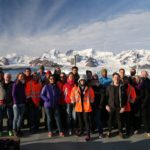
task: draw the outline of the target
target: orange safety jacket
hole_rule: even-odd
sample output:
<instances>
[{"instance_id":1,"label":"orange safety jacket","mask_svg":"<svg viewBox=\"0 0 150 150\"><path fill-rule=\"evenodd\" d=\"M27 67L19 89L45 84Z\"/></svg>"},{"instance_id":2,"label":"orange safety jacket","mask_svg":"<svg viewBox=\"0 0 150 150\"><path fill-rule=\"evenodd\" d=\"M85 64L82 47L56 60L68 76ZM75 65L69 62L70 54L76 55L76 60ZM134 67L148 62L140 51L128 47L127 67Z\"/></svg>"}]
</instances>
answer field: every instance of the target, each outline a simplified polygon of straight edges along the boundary
<instances>
[{"instance_id":1,"label":"orange safety jacket","mask_svg":"<svg viewBox=\"0 0 150 150\"><path fill-rule=\"evenodd\" d=\"M76 86L74 86L71 92L70 99L71 99L71 103L75 104L75 112L91 112L92 110L91 103L95 102L94 101L94 92L92 88L91 87L87 87L86 85L84 92L83 103L83 111L82 108L81 93L80 87Z\"/></svg>"},{"instance_id":2,"label":"orange safety jacket","mask_svg":"<svg viewBox=\"0 0 150 150\"><path fill-rule=\"evenodd\" d=\"M128 100L127 98L127 103L125 107L125 112L130 112L131 110L131 108L130 103L134 103L136 98L136 93L134 87L129 84L128 85L127 92L127 96Z\"/></svg>"},{"instance_id":3,"label":"orange safety jacket","mask_svg":"<svg viewBox=\"0 0 150 150\"><path fill-rule=\"evenodd\" d=\"M40 96L42 88L42 84L38 82L32 81L31 84L31 97L33 102L36 107L38 107L40 102Z\"/></svg>"}]
</instances>

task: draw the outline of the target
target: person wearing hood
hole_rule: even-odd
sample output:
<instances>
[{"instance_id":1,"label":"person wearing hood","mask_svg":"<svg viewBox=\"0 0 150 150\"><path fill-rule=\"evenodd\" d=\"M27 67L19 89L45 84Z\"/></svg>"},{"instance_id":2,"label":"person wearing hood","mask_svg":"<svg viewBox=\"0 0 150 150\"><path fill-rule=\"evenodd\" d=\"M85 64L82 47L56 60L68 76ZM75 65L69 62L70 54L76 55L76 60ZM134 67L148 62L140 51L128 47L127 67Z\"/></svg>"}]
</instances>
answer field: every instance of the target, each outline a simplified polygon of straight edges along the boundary
<instances>
[{"instance_id":1,"label":"person wearing hood","mask_svg":"<svg viewBox=\"0 0 150 150\"><path fill-rule=\"evenodd\" d=\"M53 119L53 113L56 121L57 127L59 131L59 135L60 137L64 137L64 134L62 130L62 126L60 116L59 105L60 95L60 91L56 84L56 81L54 75L51 75L49 78L49 84L46 84L42 89L41 93L41 97L44 102L44 106L46 114L47 120L48 136L50 139L53 135L53 131L52 127Z\"/></svg>"},{"instance_id":2,"label":"person wearing hood","mask_svg":"<svg viewBox=\"0 0 150 150\"><path fill-rule=\"evenodd\" d=\"M3 133L2 134L3 128L3 121L5 109L5 96L6 92L4 88L4 75L3 71L0 71L0 137L1 137Z\"/></svg>"},{"instance_id":3,"label":"person wearing hood","mask_svg":"<svg viewBox=\"0 0 150 150\"><path fill-rule=\"evenodd\" d=\"M25 94L25 78L24 73L19 73L17 76L17 78L13 85L12 95L13 97L13 114L14 112L13 127L14 135L20 135L20 131L23 118L25 110L26 95Z\"/></svg>"},{"instance_id":4,"label":"person wearing hood","mask_svg":"<svg viewBox=\"0 0 150 150\"><path fill-rule=\"evenodd\" d=\"M69 135L72 135L74 127L75 121L75 113L73 111L73 105L72 105L70 97L71 93L72 90L75 85L75 83L74 74L71 72L70 72L67 77L67 82L65 83L63 87L64 99L65 102L67 107L66 111L67 113L67 126Z\"/></svg>"},{"instance_id":5,"label":"person wearing hood","mask_svg":"<svg viewBox=\"0 0 150 150\"><path fill-rule=\"evenodd\" d=\"M94 92L92 88L87 86L86 83L86 77L85 75L81 75L78 81L78 86L73 87L73 90L72 88L70 99L71 97L71 102L74 106L74 110L77 114L77 117L79 122L79 126L80 130L79 129L78 136L79 136L83 134L83 122L84 122L86 130L86 135L87 135L85 139L87 141L91 140L90 139L90 115L92 111L92 107L91 105L94 101Z\"/></svg>"},{"instance_id":6,"label":"person wearing hood","mask_svg":"<svg viewBox=\"0 0 150 150\"><path fill-rule=\"evenodd\" d=\"M113 120L116 119L117 121L118 126L119 134L122 138L124 137L123 134L122 123L122 119L123 115L122 114L124 113L126 104L127 102L127 96L126 91L124 86L120 84L120 76L117 72L113 73L112 77L113 83L109 86L107 87L106 94L107 99L106 110L107 110L109 114L108 127L108 131L107 136L110 137L111 137L112 125ZM115 115L115 119L114 117Z\"/></svg>"}]
</instances>

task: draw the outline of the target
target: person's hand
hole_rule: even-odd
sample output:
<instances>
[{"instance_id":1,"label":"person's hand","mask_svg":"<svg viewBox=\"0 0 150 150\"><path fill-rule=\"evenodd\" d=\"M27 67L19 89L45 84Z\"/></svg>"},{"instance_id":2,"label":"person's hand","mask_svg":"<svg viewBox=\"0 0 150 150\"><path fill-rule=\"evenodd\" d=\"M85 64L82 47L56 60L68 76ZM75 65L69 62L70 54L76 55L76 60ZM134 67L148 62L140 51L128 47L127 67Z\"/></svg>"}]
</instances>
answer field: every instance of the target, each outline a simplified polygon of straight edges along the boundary
<instances>
[{"instance_id":1,"label":"person's hand","mask_svg":"<svg viewBox=\"0 0 150 150\"><path fill-rule=\"evenodd\" d=\"M106 106L106 110L109 112L110 112L110 108L107 104Z\"/></svg>"},{"instance_id":2,"label":"person's hand","mask_svg":"<svg viewBox=\"0 0 150 150\"><path fill-rule=\"evenodd\" d=\"M120 109L120 113L124 113L125 109L124 107Z\"/></svg>"}]
</instances>

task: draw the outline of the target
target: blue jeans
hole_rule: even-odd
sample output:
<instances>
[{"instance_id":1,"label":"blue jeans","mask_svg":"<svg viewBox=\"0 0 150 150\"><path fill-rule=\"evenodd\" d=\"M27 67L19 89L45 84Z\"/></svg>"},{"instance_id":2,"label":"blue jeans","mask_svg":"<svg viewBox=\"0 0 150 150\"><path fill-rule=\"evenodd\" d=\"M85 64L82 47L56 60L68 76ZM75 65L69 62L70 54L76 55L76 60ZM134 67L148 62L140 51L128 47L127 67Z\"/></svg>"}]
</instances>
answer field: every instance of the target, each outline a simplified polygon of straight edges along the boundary
<instances>
[{"instance_id":1,"label":"blue jeans","mask_svg":"<svg viewBox=\"0 0 150 150\"><path fill-rule=\"evenodd\" d=\"M47 117L47 124L48 132L52 132L52 123L53 123L52 121L53 113L56 121L57 127L60 133L61 131L62 133L62 127L60 117L60 113L59 108L45 108L45 112Z\"/></svg>"},{"instance_id":2,"label":"blue jeans","mask_svg":"<svg viewBox=\"0 0 150 150\"><path fill-rule=\"evenodd\" d=\"M13 116L14 118L13 111L13 107L11 106L7 107L6 106L7 118L8 118L7 125L8 130L12 130L13 126Z\"/></svg>"},{"instance_id":3,"label":"blue jeans","mask_svg":"<svg viewBox=\"0 0 150 150\"><path fill-rule=\"evenodd\" d=\"M25 110L25 105L23 104L19 105L13 105L14 118L13 121L13 130L16 130L21 128L21 124L23 119L23 117Z\"/></svg>"},{"instance_id":4,"label":"blue jeans","mask_svg":"<svg viewBox=\"0 0 150 150\"><path fill-rule=\"evenodd\" d=\"M67 104L67 122L68 130L73 130L73 128L75 125L76 115L74 111L73 110L73 105L71 104Z\"/></svg>"},{"instance_id":5,"label":"blue jeans","mask_svg":"<svg viewBox=\"0 0 150 150\"><path fill-rule=\"evenodd\" d=\"M0 105L0 133L3 129L3 121L5 109L5 105Z\"/></svg>"}]
</instances>

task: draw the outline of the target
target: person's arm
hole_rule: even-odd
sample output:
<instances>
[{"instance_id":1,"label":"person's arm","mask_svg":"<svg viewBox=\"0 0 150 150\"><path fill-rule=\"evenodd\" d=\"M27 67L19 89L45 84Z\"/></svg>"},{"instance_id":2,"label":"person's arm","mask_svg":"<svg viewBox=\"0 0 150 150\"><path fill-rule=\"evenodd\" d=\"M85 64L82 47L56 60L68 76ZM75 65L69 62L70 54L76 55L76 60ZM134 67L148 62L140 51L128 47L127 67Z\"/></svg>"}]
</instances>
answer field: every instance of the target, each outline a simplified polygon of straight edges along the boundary
<instances>
[{"instance_id":1,"label":"person's arm","mask_svg":"<svg viewBox=\"0 0 150 150\"><path fill-rule=\"evenodd\" d=\"M93 103L94 101L95 96L94 91L92 87L90 87L89 91L90 89L90 103Z\"/></svg>"},{"instance_id":2,"label":"person's arm","mask_svg":"<svg viewBox=\"0 0 150 150\"><path fill-rule=\"evenodd\" d=\"M108 112L110 112L110 107L108 101L109 103L109 87L107 87L106 92L106 107L105 107Z\"/></svg>"},{"instance_id":3,"label":"person's arm","mask_svg":"<svg viewBox=\"0 0 150 150\"><path fill-rule=\"evenodd\" d=\"M46 102L47 100L48 102L47 93L47 89L46 91L47 85L46 85L42 88L41 95L40 96L42 100Z\"/></svg>"},{"instance_id":4,"label":"person's arm","mask_svg":"<svg viewBox=\"0 0 150 150\"><path fill-rule=\"evenodd\" d=\"M73 104L76 102L75 97L75 91L74 93L75 89L74 91L75 87L73 87L71 91L70 97L72 105Z\"/></svg>"}]
</instances>

